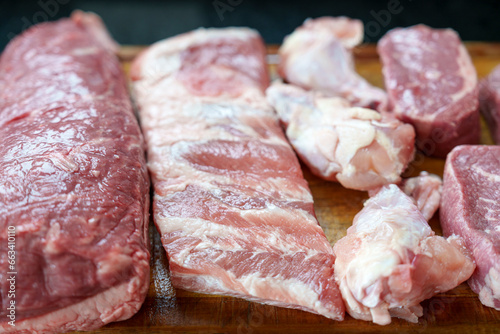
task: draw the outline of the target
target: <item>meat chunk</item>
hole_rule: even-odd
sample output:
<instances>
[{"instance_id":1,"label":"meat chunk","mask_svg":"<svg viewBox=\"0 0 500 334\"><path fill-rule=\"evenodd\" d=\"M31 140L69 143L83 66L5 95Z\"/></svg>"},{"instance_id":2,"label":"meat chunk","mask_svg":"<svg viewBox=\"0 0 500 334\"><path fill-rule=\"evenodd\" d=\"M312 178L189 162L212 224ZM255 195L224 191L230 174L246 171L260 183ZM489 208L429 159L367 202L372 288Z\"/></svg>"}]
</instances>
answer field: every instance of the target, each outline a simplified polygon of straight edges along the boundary
<instances>
[{"instance_id":1,"label":"meat chunk","mask_svg":"<svg viewBox=\"0 0 500 334\"><path fill-rule=\"evenodd\" d=\"M473 291L479 294L479 298L484 305L500 310L500 170L500 146L473 146L461 146L454 149L448 156L445 167L443 189L440 212L441 225L445 235L455 234L461 236L472 253L477 266L474 273L468 282Z\"/></svg>"},{"instance_id":2,"label":"meat chunk","mask_svg":"<svg viewBox=\"0 0 500 334\"><path fill-rule=\"evenodd\" d=\"M420 175L402 180L398 185L401 190L408 196L413 199L418 208L426 219L428 221L432 218L440 206L440 202L442 190L442 180L438 175L430 174L424 171L420 173ZM383 187L369 190L369 196L372 197L376 195Z\"/></svg>"},{"instance_id":3,"label":"meat chunk","mask_svg":"<svg viewBox=\"0 0 500 334\"><path fill-rule=\"evenodd\" d=\"M413 198L418 208L426 219L428 221L432 218L440 206L440 202L442 190L442 180L439 176L425 172L421 172L419 176L406 179L401 182L400 187L405 194Z\"/></svg>"},{"instance_id":4,"label":"meat chunk","mask_svg":"<svg viewBox=\"0 0 500 334\"><path fill-rule=\"evenodd\" d=\"M485 118L494 141L498 145L500 145L500 64L492 71L490 75L481 81L480 85L479 94L480 108L482 113Z\"/></svg>"},{"instance_id":5,"label":"meat chunk","mask_svg":"<svg viewBox=\"0 0 500 334\"><path fill-rule=\"evenodd\" d=\"M320 91L329 96L346 98L353 106L365 107L380 110L387 110L387 94L381 89L373 86L355 72L352 49L363 41L363 25L361 21L344 17L323 17L315 19L308 19L290 35L286 37L279 51L280 61L278 68L280 76L290 83L308 90Z\"/></svg>"},{"instance_id":6,"label":"meat chunk","mask_svg":"<svg viewBox=\"0 0 500 334\"><path fill-rule=\"evenodd\" d=\"M390 103L396 116L403 121L414 125L417 136L417 147L427 155L443 157L455 146L463 144L474 144L479 142L480 127L479 122L477 78L476 71L466 50L456 32L450 29L432 29L422 24L413 27L390 30L378 43L378 49L383 66L383 72Z\"/></svg>"},{"instance_id":7,"label":"meat chunk","mask_svg":"<svg viewBox=\"0 0 500 334\"><path fill-rule=\"evenodd\" d=\"M333 250L314 215L312 196L293 151L284 136L274 112L265 100L264 91L268 84L263 41L255 31L243 28L201 29L156 43L145 51L133 64L134 89L140 111L141 124L147 141L149 166L154 186L154 218L168 256L172 282L175 287L197 292L228 295L268 304L305 310L338 320L344 319L344 307L333 274L334 257Z\"/></svg>"},{"instance_id":8,"label":"meat chunk","mask_svg":"<svg viewBox=\"0 0 500 334\"><path fill-rule=\"evenodd\" d=\"M386 113L382 115L373 110L350 106L345 99L323 97L321 93L308 92L294 86L276 83L267 90L267 98L275 108L286 129L287 137L302 160L309 166L313 173L325 179L339 182L346 188L362 190L369 190L391 183L396 183L401 180L400 175L413 158L414 150L414 131L411 125L404 124Z\"/></svg>"},{"instance_id":9,"label":"meat chunk","mask_svg":"<svg viewBox=\"0 0 500 334\"><path fill-rule=\"evenodd\" d=\"M395 185L389 185L383 187L377 194L366 202L363 209L355 216L353 224L347 231L347 236L335 243L334 250L336 255L335 276L338 283L349 314L355 318L374 322L381 325L390 324L391 316L402 318L412 322L417 322L422 313L420 302L438 293L452 289L470 277L474 269L475 265L461 239L454 236L447 239L434 235L426 220L412 200Z\"/></svg>"},{"instance_id":10,"label":"meat chunk","mask_svg":"<svg viewBox=\"0 0 500 334\"><path fill-rule=\"evenodd\" d=\"M79 12L70 19L37 25L13 40L7 47L0 59L0 237L0 248L7 250L8 242L15 242L15 266L11 269L7 252L0 252L0 327L2 332L25 333L58 333L77 330L92 330L110 322L128 319L141 307L149 286L149 256L147 235L149 204L149 182L145 160L143 139L132 109L120 63L109 50L102 24L92 27L87 24L97 23L98 16ZM7 309L13 299L16 307L15 327L8 324ZM9 294L10 285L6 276L8 272L15 272L15 297ZM93 34L100 31L100 39Z\"/></svg>"}]
</instances>

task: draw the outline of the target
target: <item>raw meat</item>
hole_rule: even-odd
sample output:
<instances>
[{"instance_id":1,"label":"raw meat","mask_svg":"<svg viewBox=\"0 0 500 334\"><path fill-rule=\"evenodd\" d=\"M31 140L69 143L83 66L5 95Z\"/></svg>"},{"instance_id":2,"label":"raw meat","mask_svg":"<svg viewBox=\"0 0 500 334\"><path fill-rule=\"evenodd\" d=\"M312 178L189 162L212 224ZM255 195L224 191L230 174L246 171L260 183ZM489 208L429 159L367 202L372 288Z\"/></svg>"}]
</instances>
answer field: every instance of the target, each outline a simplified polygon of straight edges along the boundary
<instances>
[{"instance_id":1,"label":"raw meat","mask_svg":"<svg viewBox=\"0 0 500 334\"><path fill-rule=\"evenodd\" d=\"M445 167L443 189L440 212L441 225L445 235L455 234L461 236L472 253L477 265L476 270L468 282L473 291L479 294L479 298L484 305L500 310L500 170L500 146L461 146L454 149L448 156Z\"/></svg>"},{"instance_id":2,"label":"raw meat","mask_svg":"<svg viewBox=\"0 0 500 334\"><path fill-rule=\"evenodd\" d=\"M413 199L418 208L426 219L428 222L434 215L434 213L439 209L442 190L442 181L439 176L425 172L421 172L419 176L403 179L398 185L401 190L408 196ZM382 187L368 191L371 198L376 195L382 188Z\"/></svg>"},{"instance_id":3,"label":"raw meat","mask_svg":"<svg viewBox=\"0 0 500 334\"><path fill-rule=\"evenodd\" d=\"M336 254L335 275L349 314L357 319L372 321L381 325L390 324L391 316L402 318L412 322L417 322L422 313L420 302L438 293L452 289L470 277L474 269L475 265L461 239L455 236L447 239L434 235L426 220L412 200L395 185L389 185L384 187L377 194L366 202L363 209L355 216L353 224L347 231L347 236L338 241L333 248Z\"/></svg>"},{"instance_id":4,"label":"raw meat","mask_svg":"<svg viewBox=\"0 0 500 334\"><path fill-rule=\"evenodd\" d=\"M197 292L229 295L269 304L314 312L336 320L344 319L344 307L333 274L334 257L333 250L314 215L313 199L294 153L284 136L274 112L265 100L264 91L268 84L263 41L255 31L243 28L201 29L156 43L145 51L133 64L134 89L140 111L141 124L148 144L148 162L154 186L154 218L168 256L172 282L175 287Z\"/></svg>"},{"instance_id":5,"label":"raw meat","mask_svg":"<svg viewBox=\"0 0 500 334\"><path fill-rule=\"evenodd\" d=\"M493 70L489 76L481 81L479 91L480 108L482 113L486 120L493 139L496 144L500 145L500 65Z\"/></svg>"},{"instance_id":6,"label":"raw meat","mask_svg":"<svg viewBox=\"0 0 500 334\"><path fill-rule=\"evenodd\" d=\"M149 286L149 256L147 235L149 204L149 182L144 154L144 144L138 123L134 116L124 77L119 62L109 49L115 44L103 37L106 33L102 30L98 39L94 34L100 26L87 26L100 19L95 15L78 12L69 19L37 25L13 40L7 47L0 60L0 246L4 251L0 252L0 328L3 333L49 333L96 329L104 324L129 318L141 307ZM12 271L7 260L8 232L15 228L16 267ZM8 324L7 309L13 299L16 307L15 327ZM8 272L15 272L15 297L9 297Z\"/></svg>"},{"instance_id":7,"label":"raw meat","mask_svg":"<svg viewBox=\"0 0 500 334\"><path fill-rule=\"evenodd\" d=\"M418 208L426 219L428 221L432 218L435 213L439 209L442 190L442 181L440 177L426 172L421 172L419 176L406 179L403 180L400 186L404 193L414 199Z\"/></svg>"},{"instance_id":8,"label":"raw meat","mask_svg":"<svg viewBox=\"0 0 500 334\"><path fill-rule=\"evenodd\" d=\"M413 158L415 133L412 126L399 121L387 113L381 114L373 110L350 106L348 102L341 98L323 97L321 93L308 92L292 85L275 83L267 91L268 100L275 108L286 129L287 137L302 160L309 166L313 173L325 179L339 182L346 188L362 190L369 190L391 183L396 183L401 180L400 175Z\"/></svg>"},{"instance_id":9,"label":"raw meat","mask_svg":"<svg viewBox=\"0 0 500 334\"><path fill-rule=\"evenodd\" d=\"M383 72L390 103L396 116L403 121L414 125L417 136L417 147L428 155L444 158L453 147L463 144L474 144L479 142L480 127L479 122L477 78L476 71L466 50L456 32L450 29L432 29L423 25L391 30L377 44L383 66Z\"/></svg>"},{"instance_id":10,"label":"raw meat","mask_svg":"<svg viewBox=\"0 0 500 334\"><path fill-rule=\"evenodd\" d=\"M363 41L363 25L361 21L344 17L323 17L315 19L308 19L290 35L286 37L279 51L280 61L278 68L279 74L288 82L306 89L320 91L327 95L346 98L352 105L380 110L387 110L387 94L381 89L373 86L355 72L352 49Z\"/></svg>"}]
</instances>

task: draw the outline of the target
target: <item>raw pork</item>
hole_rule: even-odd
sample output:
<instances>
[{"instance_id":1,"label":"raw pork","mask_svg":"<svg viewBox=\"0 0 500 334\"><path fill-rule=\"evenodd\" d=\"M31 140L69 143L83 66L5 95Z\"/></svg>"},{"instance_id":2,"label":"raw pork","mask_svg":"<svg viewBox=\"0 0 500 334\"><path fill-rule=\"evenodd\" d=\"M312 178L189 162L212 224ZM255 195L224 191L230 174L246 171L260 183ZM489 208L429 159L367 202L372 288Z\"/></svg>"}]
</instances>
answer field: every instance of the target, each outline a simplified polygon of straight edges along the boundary
<instances>
[{"instance_id":1,"label":"raw pork","mask_svg":"<svg viewBox=\"0 0 500 334\"><path fill-rule=\"evenodd\" d=\"M294 153L284 136L274 112L265 100L264 91L268 84L263 41L255 31L243 28L201 29L156 43L142 54L133 64L132 74L142 125L148 145L149 167L154 185L154 218L168 256L172 282L175 287L197 292L229 295L269 304L314 312L336 320L344 319L344 307L333 274L334 257L332 249L314 215L313 199Z\"/></svg>"},{"instance_id":2,"label":"raw pork","mask_svg":"<svg viewBox=\"0 0 500 334\"><path fill-rule=\"evenodd\" d=\"M278 112L280 118L286 129L287 136L297 153L316 175L329 180L336 180L348 189L369 190L391 183L396 183L401 180L400 175L413 158L414 150L414 131L411 125L404 124L388 114L380 114L373 110L350 106L348 102L341 98L326 98L320 93L308 92L292 85L275 83L267 91L268 99Z\"/></svg>"},{"instance_id":3,"label":"raw pork","mask_svg":"<svg viewBox=\"0 0 500 334\"><path fill-rule=\"evenodd\" d=\"M485 118L490 130L493 139L496 144L500 146L500 65L494 69L490 75L481 81L480 86L479 94L480 108L482 113Z\"/></svg>"},{"instance_id":4,"label":"raw pork","mask_svg":"<svg viewBox=\"0 0 500 334\"><path fill-rule=\"evenodd\" d=\"M476 72L470 58L457 33L450 29L432 29L422 24L410 28L390 30L379 42L378 48L383 66L383 72L390 102L397 117L403 121L414 125L417 136L417 147L427 155L443 157L454 147L461 144L474 144L479 142L480 127L479 122L477 78Z\"/></svg>"},{"instance_id":5,"label":"raw pork","mask_svg":"<svg viewBox=\"0 0 500 334\"><path fill-rule=\"evenodd\" d=\"M389 185L383 187L377 194L366 202L363 209L356 216L352 225L347 231L347 236L338 241L333 248L336 254L335 273L348 313L356 319L371 320L378 324L385 325L391 323L391 316L403 318L411 322L417 322L422 313L420 302L438 293L452 289L470 277L475 267L474 263L459 237L444 238L434 235L426 220L412 200L395 185Z\"/></svg>"},{"instance_id":6,"label":"raw pork","mask_svg":"<svg viewBox=\"0 0 500 334\"><path fill-rule=\"evenodd\" d=\"M449 154L446 162L444 174L443 193L440 211L441 226L445 235L457 234L464 239L467 247L471 250L477 266L474 273L468 282L473 291L479 294L479 298L483 304L500 310L500 146L461 146L456 148Z\"/></svg>"},{"instance_id":7,"label":"raw pork","mask_svg":"<svg viewBox=\"0 0 500 334\"><path fill-rule=\"evenodd\" d=\"M306 89L320 91L327 95L341 97L347 99L352 105L380 110L385 110L387 106L387 94L381 89L373 86L355 72L352 49L363 41L363 25L361 21L344 17L324 17L315 19L308 19L290 35L286 37L279 51L280 61L278 68L279 74L288 82Z\"/></svg>"},{"instance_id":8,"label":"raw pork","mask_svg":"<svg viewBox=\"0 0 500 334\"><path fill-rule=\"evenodd\" d=\"M69 19L37 25L13 40L7 47L0 59L0 233L0 272L0 328L3 333L46 333L96 329L104 324L129 318L141 307L149 286L149 257L147 235L149 204L149 182L145 160L143 139L131 105L120 63L111 51L114 47L98 16L77 12ZM15 229L15 268L10 268L8 261L8 232ZM7 309L13 299L16 307L15 327L8 324ZM9 297L9 272L15 272L15 297Z\"/></svg>"}]
</instances>

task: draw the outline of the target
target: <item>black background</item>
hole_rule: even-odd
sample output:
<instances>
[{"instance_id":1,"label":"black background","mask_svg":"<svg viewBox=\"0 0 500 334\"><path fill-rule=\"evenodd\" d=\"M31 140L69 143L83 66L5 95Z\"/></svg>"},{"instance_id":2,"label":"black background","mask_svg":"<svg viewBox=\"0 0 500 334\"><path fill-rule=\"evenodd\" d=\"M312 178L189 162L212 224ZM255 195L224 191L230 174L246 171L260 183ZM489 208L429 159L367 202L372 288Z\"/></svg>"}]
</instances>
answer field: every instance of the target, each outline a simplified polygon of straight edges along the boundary
<instances>
[{"instance_id":1,"label":"black background","mask_svg":"<svg viewBox=\"0 0 500 334\"><path fill-rule=\"evenodd\" d=\"M446 0L438 1L416 0L353 0L349 1L285 0L177 0L167 1L151 0L111 1L87 0L58 0L6 1L0 0L0 50L2 50L11 38L34 23L68 16L75 9L90 10L99 14L116 40L122 44L149 44L158 40L199 27L248 26L260 31L267 43L280 43L285 35L301 24L306 18L329 15L334 16L344 15L363 20L365 27L365 41L375 42L388 30L395 27L424 23L433 27L450 27L458 31L463 40L500 41L500 0Z\"/></svg>"}]
</instances>

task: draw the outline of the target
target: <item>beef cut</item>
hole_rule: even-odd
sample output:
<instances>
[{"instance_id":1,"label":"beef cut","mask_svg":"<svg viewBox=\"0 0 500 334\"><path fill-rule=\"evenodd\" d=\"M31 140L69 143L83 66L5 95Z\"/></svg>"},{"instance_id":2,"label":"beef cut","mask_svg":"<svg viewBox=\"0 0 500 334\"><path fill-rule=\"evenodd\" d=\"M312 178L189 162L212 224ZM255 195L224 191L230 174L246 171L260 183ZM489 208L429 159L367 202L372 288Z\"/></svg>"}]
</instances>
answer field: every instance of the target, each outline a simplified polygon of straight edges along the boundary
<instances>
[{"instance_id":1,"label":"beef cut","mask_svg":"<svg viewBox=\"0 0 500 334\"><path fill-rule=\"evenodd\" d=\"M477 76L471 60L457 33L450 29L433 29L421 24L408 28L398 28L390 31L378 42L378 49L383 66L383 72L390 103L396 116L405 122L411 123L415 128L417 136L417 145L425 154L443 158L453 147L463 144L479 144L480 127L479 122Z\"/></svg>"},{"instance_id":2,"label":"beef cut","mask_svg":"<svg viewBox=\"0 0 500 334\"><path fill-rule=\"evenodd\" d=\"M370 190L384 185L401 181L400 175L413 158L415 132L411 125L403 123L387 113L380 114L374 110L351 106L347 100L336 97L325 97L322 93L306 91L293 85L274 83L267 91L268 100L275 108L286 131L287 137L298 154L316 175L328 180L337 181L347 188L362 190Z\"/></svg>"},{"instance_id":3,"label":"beef cut","mask_svg":"<svg viewBox=\"0 0 500 334\"><path fill-rule=\"evenodd\" d=\"M111 51L115 47L97 16L76 11L70 19L34 26L10 43L0 58L0 198L0 248L5 251L0 252L0 328L3 333L58 333L77 330L92 330L110 322L128 319L141 307L149 286L149 254L147 237L149 192L149 184L141 132L133 113L124 75L119 62ZM14 269L7 256L8 241L14 242L16 255ZM15 272L15 296L9 294L8 272ZM10 301L15 301L15 327L8 323ZM7 239L13 232L15 241Z\"/></svg>"},{"instance_id":4,"label":"beef cut","mask_svg":"<svg viewBox=\"0 0 500 334\"><path fill-rule=\"evenodd\" d=\"M363 41L363 23L359 20L342 17L322 17L315 19L308 19L290 35L286 37L279 51L280 59L278 70L280 76L288 82L308 90L319 91L329 96L346 98L353 106L365 107L380 110L387 110L387 94L381 89L370 84L355 71L352 49Z\"/></svg>"},{"instance_id":5,"label":"beef cut","mask_svg":"<svg viewBox=\"0 0 500 334\"><path fill-rule=\"evenodd\" d=\"M347 236L339 240L333 247L336 255L335 274L348 312L353 318L371 321L382 325L389 324L392 317L399 317L415 323L423 313L420 302L438 293L450 290L469 278L475 267L470 253L465 247L462 240L455 236L446 239L435 235L413 200L395 185L386 185L365 203L363 209L355 216L353 224L347 231Z\"/></svg>"},{"instance_id":6,"label":"beef cut","mask_svg":"<svg viewBox=\"0 0 500 334\"><path fill-rule=\"evenodd\" d=\"M284 135L273 110L267 103L264 92L268 84L264 43L255 31L243 28L200 29L156 43L138 57L132 67L133 86L140 112L141 123L148 146L148 164L154 186L154 219L168 256L172 282L175 287L197 292L229 295L269 304L314 312L336 320L344 319L344 306L333 275L334 256L333 250L315 217L312 196L295 155Z\"/></svg>"},{"instance_id":7,"label":"beef cut","mask_svg":"<svg viewBox=\"0 0 500 334\"><path fill-rule=\"evenodd\" d=\"M491 72L492 73L480 82L479 94L480 108L481 112L485 118L494 141L498 145L500 145L500 64Z\"/></svg>"},{"instance_id":8,"label":"beef cut","mask_svg":"<svg viewBox=\"0 0 500 334\"><path fill-rule=\"evenodd\" d=\"M473 291L479 294L479 298L484 305L500 310L500 146L470 146L458 146L448 156L445 166L443 185L443 193L440 210L441 225L445 235L457 235L461 236L472 253L477 266L474 273L468 282Z\"/></svg>"}]
</instances>

